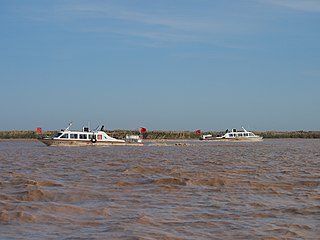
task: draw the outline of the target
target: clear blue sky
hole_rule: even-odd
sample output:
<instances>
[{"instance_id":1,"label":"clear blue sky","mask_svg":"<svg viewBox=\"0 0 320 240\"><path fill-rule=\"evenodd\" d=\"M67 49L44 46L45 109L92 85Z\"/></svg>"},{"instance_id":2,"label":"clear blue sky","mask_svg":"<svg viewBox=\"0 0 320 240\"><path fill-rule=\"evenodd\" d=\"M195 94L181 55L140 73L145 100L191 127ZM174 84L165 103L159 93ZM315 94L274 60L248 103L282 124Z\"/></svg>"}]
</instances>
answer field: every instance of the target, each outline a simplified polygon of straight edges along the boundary
<instances>
[{"instance_id":1,"label":"clear blue sky","mask_svg":"<svg viewBox=\"0 0 320 240\"><path fill-rule=\"evenodd\" d=\"M76 129L90 122L92 127L103 123L109 129L135 129L141 126L155 130L211 130L216 131L244 126L252 130L320 130L320 0L163 0L159 1L141 0L0 0L0 79L1 83L0 106L0 130L32 130L39 126L48 131L63 128L72 120Z\"/></svg>"}]
</instances>

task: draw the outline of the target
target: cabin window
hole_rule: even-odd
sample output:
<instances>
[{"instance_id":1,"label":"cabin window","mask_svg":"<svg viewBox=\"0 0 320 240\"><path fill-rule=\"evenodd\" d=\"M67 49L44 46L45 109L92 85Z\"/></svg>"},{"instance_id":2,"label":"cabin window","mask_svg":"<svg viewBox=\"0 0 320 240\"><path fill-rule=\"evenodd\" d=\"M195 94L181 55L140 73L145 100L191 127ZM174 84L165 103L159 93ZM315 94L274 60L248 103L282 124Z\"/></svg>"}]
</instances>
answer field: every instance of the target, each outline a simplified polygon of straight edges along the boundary
<instances>
[{"instance_id":1,"label":"cabin window","mask_svg":"<svg viewBox=\"0 0 320 240\"><path fill-rule=\"evenodd\" d=\"M60 138L64 139L68 139L69 138L69 134L63 134Z\"/></svg>"},{"instance_id":2,"label":"cabin window","mask_svg":"<svg viewBox=\"0 0 320 240\"><path fill-rule=\"evenodd\" d=\"M244 136L248 136L248 133L244 133Z\"/></svg>"},{"instance_id":3,"label":"cabin window","mask_svg":"<svg viewBox=\"0 0 320 240\"><path fill-rule=\"evenodd\" d=\"M230 137L234 137L234 134L229 134Z\"/></svg>"},{"instance_id":4,"label":"cabin window","mask_svg":"<svg viewBox=\"0 0 320 240\"><path fill-rule=\"evenodd\" d=\"M73 139L78 139L78 134L70 134L70 138Z\"/></svg>"},{"instance_id":5,"label":"cabin window","mask_svg":"<svg viewBox=\"0 0 320 240\"><path fill-rule=\"evenodd\" d=\"M241 132L240 134L237 135L240 137L242 137L243 136Z\"/></svg>"},{"instance_id":6,"label":"cabin window","mask_svg":"<svg viewBox=\"0 0 320 240\"><path fill-rule=\"evenodd\" d=\"M253 133L249 133L249 136L254 136L254 134Z\"/></svg>"},{"instance_id":7,"label":"cabin window","mask_svg":"<svg viewBox=\"0 0 320 240\"><path fill-rule=\"evenodd\" d=\"M87 139L87 134L79 134L79 138L82 139Z\"/></svg>"},{"instance_id":8,"label":"cabin window","mask_svg":"<svg viewBox=\"0 0 320 240\"><path fill-rule=\"evenodd\" d=\"M92 136L92 134L88 134L88 139L92 139L93 134Z\"/></svg>"},{"instance_id":9,"label":"cabin window","mask_svg":"<svg viewBox=\"0 0 320 240\"><path fill-rule=\"evenodd\" d=\"M102 140L102 135L98 135L97 138L98 140Z\"/></svg>"}]
</instances>

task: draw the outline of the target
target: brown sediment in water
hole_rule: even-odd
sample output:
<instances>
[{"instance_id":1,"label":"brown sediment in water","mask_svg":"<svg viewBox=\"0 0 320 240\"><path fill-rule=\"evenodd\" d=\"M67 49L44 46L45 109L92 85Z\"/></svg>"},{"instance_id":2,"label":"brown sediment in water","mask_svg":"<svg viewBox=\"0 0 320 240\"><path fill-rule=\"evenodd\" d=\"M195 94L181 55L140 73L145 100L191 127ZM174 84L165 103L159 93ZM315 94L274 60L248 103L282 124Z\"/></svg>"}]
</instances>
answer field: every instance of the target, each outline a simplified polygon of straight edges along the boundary
<instances>
[{"instance_id":1,"label":"brown sediment in water","mask_svg":"<svg viewBox=\"0 0 320 240\"><path fill-rule=\"evenodd\" d=\"M59 147L53 148L47 147L36 141L17 141L0 142L0 236L5 239L14 239L22 236L26 239L75 238L114 239L284 239L317 239L320 234L319 227L320 205L320 168L320 140L268 140L258 143L205 143L198 141L174 141L152 142L141 148L129 147L79 147L69 148Z\"/></svg>"}]
</instances>

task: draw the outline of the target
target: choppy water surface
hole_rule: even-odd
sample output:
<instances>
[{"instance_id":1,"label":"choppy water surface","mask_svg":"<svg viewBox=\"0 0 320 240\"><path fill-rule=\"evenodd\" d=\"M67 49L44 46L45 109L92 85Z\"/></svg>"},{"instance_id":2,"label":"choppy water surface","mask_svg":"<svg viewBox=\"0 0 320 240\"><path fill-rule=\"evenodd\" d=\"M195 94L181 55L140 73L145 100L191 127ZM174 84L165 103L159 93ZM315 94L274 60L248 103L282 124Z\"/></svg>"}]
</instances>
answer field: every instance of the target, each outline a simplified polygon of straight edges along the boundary
<instances>
[{"instance_id":1,"label":"choppy water surface","mask_svg":"<svg viewBox=\"0 0 320 240\"><path fill-rule=\"evenodd\" d=\"M151 142L143 147L114 146L106 147L47 147L40 142L17 140L5 141L1 140L0 148L0 239L193 239L319 239L320 233L320 140L267 140L257 143L225 143L192 141L189 146L176 146L173 141L156 144Z\"/></svg>"}]
</instances>

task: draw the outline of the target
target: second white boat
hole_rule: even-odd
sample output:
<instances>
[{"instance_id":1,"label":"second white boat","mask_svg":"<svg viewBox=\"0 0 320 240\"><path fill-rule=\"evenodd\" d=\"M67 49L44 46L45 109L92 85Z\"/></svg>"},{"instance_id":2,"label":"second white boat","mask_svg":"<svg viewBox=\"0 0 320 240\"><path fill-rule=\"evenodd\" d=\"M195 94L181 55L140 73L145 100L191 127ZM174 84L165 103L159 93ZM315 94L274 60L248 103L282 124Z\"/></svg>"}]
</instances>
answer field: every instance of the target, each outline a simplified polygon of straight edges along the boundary
<instances>
[{"instance_id":1,"label":"second white boat","mask_svg":"<svg viewBox=\"0 0 320 240\"><path fill-rule=\"evenodd\" d=\"M204 135L199 139L202 140L207 140L226 141L262 141L263 139L263 137L256 135L252 132L248 131L242 127L243 131L239 131L235 129L232 129L232 131L226 130L225 134L222 136L214 137L211 135Z\"/></svg>"}]
</instances>

